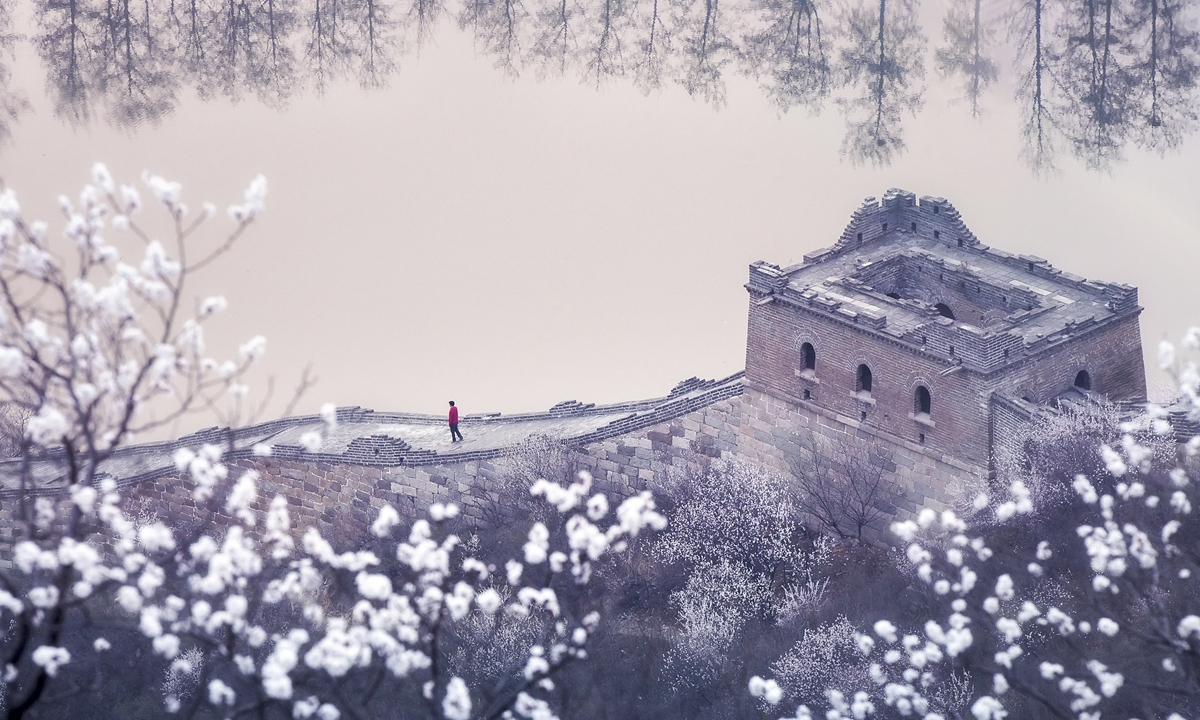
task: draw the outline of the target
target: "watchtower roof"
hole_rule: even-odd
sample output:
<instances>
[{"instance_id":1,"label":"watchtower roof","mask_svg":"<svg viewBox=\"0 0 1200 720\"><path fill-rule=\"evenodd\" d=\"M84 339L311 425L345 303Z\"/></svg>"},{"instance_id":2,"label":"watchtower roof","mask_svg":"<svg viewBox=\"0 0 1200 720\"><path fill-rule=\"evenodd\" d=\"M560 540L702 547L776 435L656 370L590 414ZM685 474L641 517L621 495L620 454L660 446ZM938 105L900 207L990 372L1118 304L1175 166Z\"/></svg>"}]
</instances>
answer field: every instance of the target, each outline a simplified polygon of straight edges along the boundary
<instances>
[{"instance_id":1,"label":"watchtower roof","mask_svg":"<svg viewBox=\"0 0 1200 720\"><path fill-rule=\"evenodd\" d=\"M957 210L943 198L923 197L918 201L913 193L893 188L880 200L868 197L855 213L836 244L806 255L802 264L785 268L761 262L752 264L748 286L755 303L782 302L917 348L987 373L1109 323L1140 312L1136 288L1124 284L1096 282L1055 268L1038 256L1010 254L981 243L962 220Z\"/></svg>"}]
</instances>

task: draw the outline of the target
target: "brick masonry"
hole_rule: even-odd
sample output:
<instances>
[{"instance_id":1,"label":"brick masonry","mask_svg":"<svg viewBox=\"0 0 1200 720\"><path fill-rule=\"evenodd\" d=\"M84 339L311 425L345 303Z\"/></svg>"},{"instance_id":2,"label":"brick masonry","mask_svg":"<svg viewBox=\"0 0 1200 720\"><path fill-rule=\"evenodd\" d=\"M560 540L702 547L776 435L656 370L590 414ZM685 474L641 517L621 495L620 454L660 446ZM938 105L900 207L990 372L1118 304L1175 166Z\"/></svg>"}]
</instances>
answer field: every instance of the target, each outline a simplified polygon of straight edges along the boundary
<instances>
[{"instance_id":1,"label":"brick masonry","mask_svg":"<svg viewBox=\"0 0 1200 720\"><path fill-rule=\"evenodd\" d=\"M930 449L944 455L952 455L986 471L992 450L991 405L993 393L1004 391L1037 404L1044 404L1068 387L1081 369L1090 372L1093 390L1114 400L1145 399L1145 384L1139 326L1136 315L1102 326L1005 368L1003 372L981 373L965 370L944 374L951 367L942 359L902 342L881 338L858 326L829 322L818 314L777 303L750 306L747 353L747 382L755 387L798 404L804 397L841 417L852 419L906 441L919 442L922 435ZM856 369L865 363L874 377L869 398L857 394ZM928 418L917 418L915 395L918 385L927 388L932 399ZM809 342L816 352L816 366L812 374L803 372L801 346Z\"/></svg>"},{"instance_id":2,"label":"brick masonry","mask_svg":"<svg viewBox=\"0 0 1200 720\"><path fill-rule=\"evenodd\" d=\"M878 429L807 403L792 403L748 386L743 394L630 433L578 446L573 457L577 467L592 472L597 488L615 498L660 486L670 474L699 469L713 458L740 459L786 474L789 455L798 452L797 434L815 433L834 440L840 433L881 441L889 474L900 493L894 504L898 516L906 516L927 507L939 511L964 504L979 488L983 470L937 453L932 448L882 434ZM410 521L424 515L432 502L457 502L472 522L484 522L489 506L513 500L502 496L506 457L429 466L377 467L284 459L237 459L230 466L232 477L252 468L261 474L260 509L276 494L287 496L296 527L315 526L328 536L347 544L365 536L380 507L389 503ZM192 482L173 473L129 487L125 504L134 508L146 504L163 508L181 529L194 528L205 519L191 500ZM208 521L223 527L233 521L227 514L219 513Z\"/></svg>"}]
</instances>

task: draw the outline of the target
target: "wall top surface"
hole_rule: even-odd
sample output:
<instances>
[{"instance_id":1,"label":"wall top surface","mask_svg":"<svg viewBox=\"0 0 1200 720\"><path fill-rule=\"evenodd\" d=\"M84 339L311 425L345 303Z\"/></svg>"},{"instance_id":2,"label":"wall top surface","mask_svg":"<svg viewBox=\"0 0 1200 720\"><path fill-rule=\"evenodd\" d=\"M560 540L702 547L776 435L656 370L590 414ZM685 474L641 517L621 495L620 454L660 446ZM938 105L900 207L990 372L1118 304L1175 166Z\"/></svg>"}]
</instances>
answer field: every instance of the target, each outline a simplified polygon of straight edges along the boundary
<instances>
[{"instance_id":1,"label":"wall top surface","mask_svg":"<svg viewBox=\"0 0 1200 720\"><path fill-rule=\"evenodd\" d=\"M337 426L329 431L319 416L298 416L236 429L212 428L169 442L125 447L100 464L101 475L115 478L122 486L174 471L172 453L181 448L197 449L206 443L224 447L226 459L252 457L267 447L271 458L372 466L431 465L466 462L498 457L531 436L548 435L573 444L587 444L654 425L743 393L742 372L720 380L689 379L680 383L665 397L607 405L584 404L574 401L561 402L546 412L511 415L463 415L459 424L465 440L451 444L446 416L377 412L356 407L337 409ZM60 450L32 463L34 492L52 493L61 490L64 464ZM0 462L0 496L18 492L21 459ZM312 453L301 448L301 437L314 430L324 435L320 450Z\"/></svg>"}]
</instances>

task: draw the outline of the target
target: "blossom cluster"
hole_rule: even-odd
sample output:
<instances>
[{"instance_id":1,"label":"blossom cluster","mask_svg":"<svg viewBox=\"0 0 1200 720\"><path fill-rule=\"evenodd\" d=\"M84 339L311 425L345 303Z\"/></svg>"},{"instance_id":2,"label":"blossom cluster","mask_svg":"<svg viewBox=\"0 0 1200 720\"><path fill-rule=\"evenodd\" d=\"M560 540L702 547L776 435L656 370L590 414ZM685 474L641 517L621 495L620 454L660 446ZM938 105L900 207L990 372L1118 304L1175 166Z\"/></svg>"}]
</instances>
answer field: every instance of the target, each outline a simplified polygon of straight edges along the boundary
<instances>
[{"instance_id":1,"label":"blossom cluster","mask_svg":"<svg viewBox=\"0 0 1200 720\"><path fill-rule=\"evenodd\" d=\"M938 690L956 673L967 668L986 680L975 683L965 708L975 720L1017 718L1031 698L1060 716L1088 720L1146 712L1170 720L1183 720L1193 694L1191 670L1200 658L1200 607L1195 587L1198 533L1192 515L1200 453L1200 436L1177 442L1170 417L1200 420L1200 375L1193 361L1179 357L1171 344L1160 347L1161 368L1174 373L1180 389L1171 409L1150 405L1115 428L1120 441L1093 447L1100 473L1076 473L1065 485L1075 502L1039 509L1026 479L1010 477L992 493L976 496L970 518L928 509L890 526L917 581L925 587L932 604L946 612L906 631L884 618L855 638L874 686L849 698L833 683L826 689L827 719L866 718L882 703L902 715L938 720L953 716ZM753 679L749 693L772 706L783 700L784 692L773 692L775 680ZM1185 351L1200 351L1200 329L1190 329L1183 341ZM790 656L775 667L782 680L798 659ZM795 717L812 718L814 711L801 704Z\"/></svg>"},{"instance_id":2,"label":"blossom cluster","mask_svg":"<svg viewBox=\"0 0 1200 720\"><path fill-rule=\"evenodd\" d=\"M377 507L366 538L349 548L337 548L319 527L294 527L287 496L266 493L258 470L233 471L223 444L178 448L171 458L202 520L194 527L177 524L164 504L165 518L138 512L116 478L104 474L105 460L135 437L196 410L231 408L222 420L238 422L248 391L241 379L265 352L265 339L253 337L228 361L208 356L203 325L228 306L219 295L201 300L192 316L184 318L184 289L189 273L222 255L263 209L267 181L257 177L230 214L236 228L223 244L206 252L194 235L214 209L190 216L179 184L148 173L142 179L155 201L165 209L175 236L171 251L135 221L143 200L133 185L117 185L102 164L76 202L60 198L74 260L53 254L45 223L26 223L12 189L0 191L0 292L7 302L0 316L0 391L29 414L20 446L24 459L4 481L19 497L4 508L20 521L9 550L13 565L0 579L0 625L16 631L0 635L6 658L0 701L20 714L42 700L45 688L65 674L101 672L103 654L127 648L131 637L163 669L163 710L190 716L203 704L231 717L272 704L293 718L362 717L374 691L349 698L338 689L355 675L389 679L393 694L411 686L435 718L465 720L481 712L550 720L554 673L586 655L586 645L601 621L598 612L580 607L580 594L562 591L589 582L596 564L627 550L630 539L667 525L648 492L612 504L583 473L571 484L536 483L530 495L566 518L553 533L544 523L533 524L522 553L498 568L494 559L469 553L457 528L470 527L456 503L435 503L406 527L395 506ZM454 671L444 649L469 640L468 625L497 617L524 623L537 631L519 647L523 659L511 685L499 694ZM140 263L125 264L106 231L135 235L145 246ZM320 408L325 427L300 443L314 453L338 421L335 407ZM103 634L92 629L92 612L110 612ZM270 447L255 446L254 457L270 456ZM83 647L74 641L82 631L93 635ZM41 487L49 476L58 486Z\"/></svg>"}]
</instances>

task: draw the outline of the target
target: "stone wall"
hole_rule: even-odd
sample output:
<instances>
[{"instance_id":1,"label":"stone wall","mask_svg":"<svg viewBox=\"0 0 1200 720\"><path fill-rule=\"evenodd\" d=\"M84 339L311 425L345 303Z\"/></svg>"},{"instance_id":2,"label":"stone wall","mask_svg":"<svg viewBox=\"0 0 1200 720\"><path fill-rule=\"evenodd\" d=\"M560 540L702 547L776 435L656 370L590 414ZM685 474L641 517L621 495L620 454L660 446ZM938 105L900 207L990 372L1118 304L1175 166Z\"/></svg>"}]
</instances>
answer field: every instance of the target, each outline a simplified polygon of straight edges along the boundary
<instances>
[{"instance_id":1,"label":"stone wall","mask_svg":"<svg viewBox=\"0 0 1200 720\"><path fill-rule=\"evenodd\" d=\"M1024 451L1023 444L1035 420L1038 408L1032 404L1011 396L997 394L993 399L992 409L991 436L996 457L1005 460L1020 458Z\"/></svg>"},{"instance_id":2,"label":"stone wall","mask_svg":"<svg viewBox=\"0 0 1200 720\"><path fill-rule=\"evenodd\" d=\"M961 502L982 480L983 468L966 465L924 446L882 433L879 429L799 400L783 399L749 386L743 394L624 435L577 446L572 457L577 468L591 471L597 488L614 499L664 485L671 474L700 469L715 458L740 459L786 474L789 456L801 451L798 436L813 433L832 440L846 435L872 441L900 495L895 500L895 513L903 518L927 506L938 511ZM261 474L258 508L263 510L278 493L286 496L296 528L315 526L335 542L353 544L365 536L380 507L389 503L409 522L423 516L433 502L456 502L474 524L486 521L489 510L515 499L505 494L506 457L437 465L384 467L270 458L240 458L230 461L230 480L251 469ZM220 529L234 521L220 507L211 515L192 501L192 480L171 473L126 487L124 504L132 510L154 509L184 531L204 523Z\"/></svg>"},{"instance_id":3,"label":"stone wall","mask_svg":"<svg viewBox=\"0 0 1200 720\"><path fill-rule=\"evenodd\" d=\"M662 482L667 473L700 468L710 458L741 459L784 474L789 473L789 458L803 452L804 437L814 435L833 442L854 438L872 443L872 451L884 465L886 476L897 494L891 508L897 518L908 517L927 507L939 512L950 507L963 508L985 486L986 467L970 465L922 445L886 433L869 424L824 409L814 403L792 398L786 399L753 387L747 387L745 394L636 433L589 446L581 452L580 464L590 470L601 486L615 490L636 489Z\"/></svg>"},{"instance_id":4,"label":"stone wall","mask_svg":"<svg viewBox=\"0 0 1200 720\"><path fill-rule=\"evenodd\" d=\"M687 380L663 398L599 407L568 400L543 413L465 417L463 429L476 428L492 442L452 448L428 440L434 430L444 432L444 418L341 408L320 452L302 449L303 431L324 428L320 417L289 418L235 431L214 428L173 442L124 449L99 469L120 479L130 505L158 510L182 527L233 522L219 507L196 508L190 481L175 473L169 459L175 449L211 443L228 447L232 479L250 469L262 476L260 508L279 493L287 497L298 526L315 525L331 536L353 544L366 533L378 509L386 502L412 521L435 502L457 502L471 521L486 522L488 512L524 490L504 481L515 442L551 428L572 448L575 465L592 472L599 488L614 498L665 484L670 474L700 469L714 458L738 458L784 473L813 438L867 442L896 494L891 511L900 516L965 504L987 482L996 449L1009 450L1037 407L1049 404L1085 370L1093 390L1114 401L1144 400L1146 391L1135 288L1097 283L1057 270L1038 257L1010 255L981 244L947 201L892 189L880 202L870 198L857 210L835 246L806 255L804 264L784 269L761 262L750 266L748 335L745 374L714 381ZM40 458L38 494L62 496L62 452ZM4 480L1 466L0 536L13 528L13 498L24 492ZM941 316L931 304L945 302L961 323ZM809 343L815 351L815 367L806 367L801 348ZM869 393L860 384L859 367L870 368ZM272 457L256 457L254 445L270 444ZM891 242L901 254L869 254ZM1021 280L1044 279L1053 291ZM882 305L897 309L892 325ZM1053 307L1040 296L1055 292Z\"/></svg>"},{"instance_id":5,"label":"stone wall","mask_svg":"<svg viewBox=\"0 0 1200 720\"><path fill-rule=\"evenodd\" d=\"M267 458L245 458L229 462L230 479L234 480L247 470L257 471L261 475L258 508L264 511L274 496L281 494L287 498L295 527L317 526L327 537L352 543L365 536L379 509L389 503L409 522L423 516L433 502L456 502L468 517L481 521L489 500L499 500L495 485L495 462L487 460L446 465L381 467ZM137 507L144 499L165 510L165 514L180 528L194 528L206 518L205 511L197 508L192 498L194 485L190 479L171 474L130 486L124 491L126 506ZM233 521L222 509L208 521L224 527Z\"/></svg>"}]
</instances>

